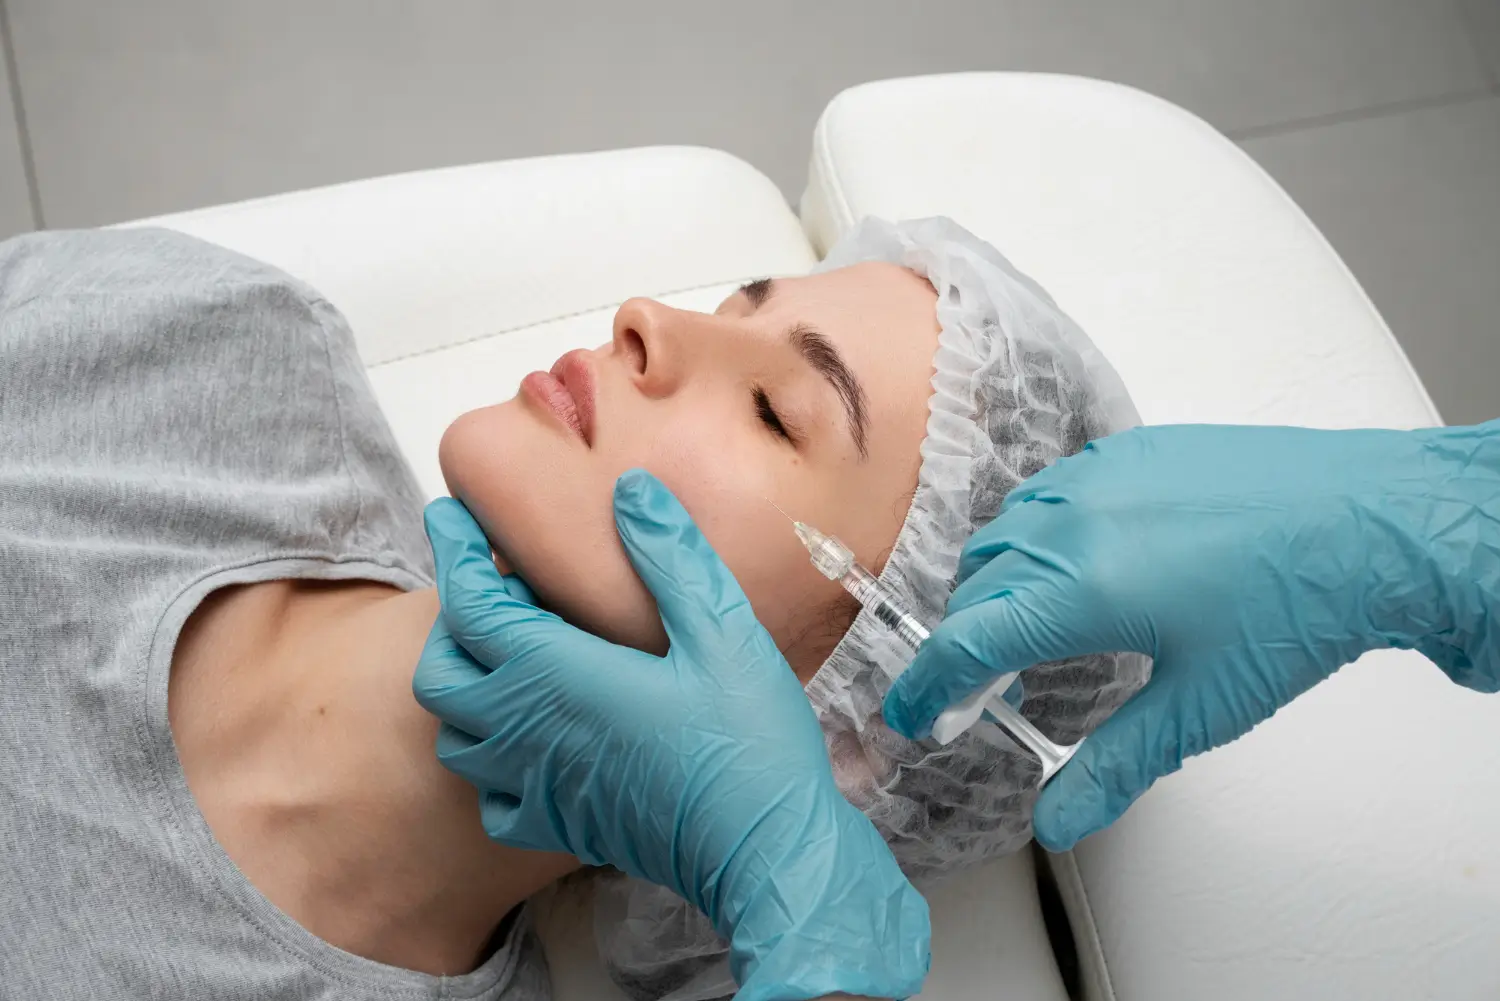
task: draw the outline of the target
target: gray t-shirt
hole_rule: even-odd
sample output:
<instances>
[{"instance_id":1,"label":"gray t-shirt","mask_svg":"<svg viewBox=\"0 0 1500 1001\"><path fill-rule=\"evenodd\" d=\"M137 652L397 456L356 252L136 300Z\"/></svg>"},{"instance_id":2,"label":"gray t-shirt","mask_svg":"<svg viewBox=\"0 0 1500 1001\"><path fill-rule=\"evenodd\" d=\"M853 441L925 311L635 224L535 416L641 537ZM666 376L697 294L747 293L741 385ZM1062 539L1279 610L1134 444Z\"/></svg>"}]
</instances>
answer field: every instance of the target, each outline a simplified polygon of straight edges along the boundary
<instances>
[{"instance_id":1,"label":"gray t-shirt","mask_svg":"<svg viewBox=\"0 0 1500 1001\"><path fill-rule=\"evenodd\" d=\"M0 244L0 996L8 998L297 999L546 998L547 972L527 914L513 918L494 957L469 975L445 979L397 969L338 950L305 931L257 892L217 844L189 792L168 725L167 694L172 651L182 624L206 594L225 585L280 578L362 578L410 589L431 584L430 553L421 523L422 498L375 401L345 321L319 294L271 267L165 230L39 234Z\"/></svg>"}]
</instances>

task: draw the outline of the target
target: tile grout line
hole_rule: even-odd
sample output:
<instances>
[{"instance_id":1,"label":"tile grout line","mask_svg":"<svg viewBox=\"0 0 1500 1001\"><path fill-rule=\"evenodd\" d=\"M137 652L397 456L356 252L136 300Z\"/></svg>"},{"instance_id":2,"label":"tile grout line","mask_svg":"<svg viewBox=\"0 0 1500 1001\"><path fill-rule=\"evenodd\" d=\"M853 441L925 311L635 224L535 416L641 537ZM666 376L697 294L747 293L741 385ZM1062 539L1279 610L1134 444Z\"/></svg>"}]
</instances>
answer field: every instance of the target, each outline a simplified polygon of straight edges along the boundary
<instances>
[{"instance_id":1,"label":"tile grout line","mask_svg":"<svg viewBox=\"0 0 1500 1001\"><path fill-rule=\"evenodd\" d=\"M1439 96L1411 99L1277 123L1227 131L1225 135L1236 142L1273 137L1319 127L1390 117L1411 111L1426 110L1473 102L1491 97L1500 92L1500 86L1487 85L1482 88L1455 92Z\"/></svg>"},{"instance_id":2,"label":"tile grout line","mask_svg":"<svg viewBox=\"0 0 1500 1001\"><path fill-rule=\"evenodd\" d=\"M38 229L44 229L45 225L32 145L30 139L21 92L18 63L15 54L7 5L7 0L0 0L0 58L4 63L17 132L17 137L27 189L33 224Z\"/></svg>"}]
</instances>

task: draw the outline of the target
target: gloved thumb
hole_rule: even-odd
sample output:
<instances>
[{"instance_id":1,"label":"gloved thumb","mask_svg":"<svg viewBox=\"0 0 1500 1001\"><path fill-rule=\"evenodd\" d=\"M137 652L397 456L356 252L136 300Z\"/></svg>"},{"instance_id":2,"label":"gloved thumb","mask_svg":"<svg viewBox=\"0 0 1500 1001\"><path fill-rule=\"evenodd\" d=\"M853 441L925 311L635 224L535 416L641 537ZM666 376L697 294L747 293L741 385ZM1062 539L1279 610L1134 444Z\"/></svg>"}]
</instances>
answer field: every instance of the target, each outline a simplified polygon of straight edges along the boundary
<instances>
[{"instance_id":1,"label":"gloved thumb","mask_svg":"<svg viewBox=\"0 0 1500 1001\"><path fill-rule=\"evenodd\" d=\"M617 527L635 570L655 597L670 644L697 662L707 663L723 658L722 639L726 634L738 638L762 629L737 581L674 495L654 476L641 468L625 472L616 483L614 498Z\"/></svg>"},{"instance_id":2,"label":"gloved thumb","mask_svg":"<svg viewBox=\"0 0 1500 1001\"><path fill-rule=\"evenodd\" d=\"M1208 732L1177 704L1170 679L1159 675L1088 736L1069 762L1043 787L1033 814L1035 839L1050 852L1070 850L1078 841L1114 823L1158 778L1179 770L1184 759L1212 747Z\"/></svg>"},{"instance_id":3,"label":"gloved thumb","mask_svg":"<svg viewBox=\"0 0 1500 1001\"><path fill-rule=\"evenodd\" d=\"M883 706L887 724L912 740L928 736L937 715L989 684L1001 674L1022 671L1037 664L1079 655L1129 648L1119 629L1105 616L1091 614L1083 602L1074 600L1052 582L1057 561L1041 561L1015 548L1000 552L952 595L947 615L918 651L910 666L894 681Z\"/></svg>"}]
</instances>

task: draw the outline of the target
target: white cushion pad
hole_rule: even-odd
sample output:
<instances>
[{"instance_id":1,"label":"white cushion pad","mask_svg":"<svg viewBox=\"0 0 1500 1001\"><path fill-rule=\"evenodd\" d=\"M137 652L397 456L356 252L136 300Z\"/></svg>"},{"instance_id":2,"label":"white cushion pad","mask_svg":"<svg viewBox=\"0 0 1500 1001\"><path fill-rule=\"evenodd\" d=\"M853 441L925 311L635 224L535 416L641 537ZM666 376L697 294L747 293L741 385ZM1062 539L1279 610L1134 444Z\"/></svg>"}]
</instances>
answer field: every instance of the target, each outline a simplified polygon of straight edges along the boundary
<instances>
[{"instance_id":1,"label":"white cushion pad","mask_svg":"<svg viewBox=\"0 0 1500 1001\"><path fill-rule=\"evenodd\" d=\"M897 219L946 214L992 243L1049 291L1111 359L1134 394L1146 422L1281 422L1317 426L1418 426L1435 422L1435 411L1387 328L1327 242L1286 195L1248 156L1202 121L1174 105L1122 86L1079 78L1036 74L976 73L880 82L848 90L833 100L818 125L802 212L814 242L822 249L866 213Z\"/></svg>"}]
</instances>

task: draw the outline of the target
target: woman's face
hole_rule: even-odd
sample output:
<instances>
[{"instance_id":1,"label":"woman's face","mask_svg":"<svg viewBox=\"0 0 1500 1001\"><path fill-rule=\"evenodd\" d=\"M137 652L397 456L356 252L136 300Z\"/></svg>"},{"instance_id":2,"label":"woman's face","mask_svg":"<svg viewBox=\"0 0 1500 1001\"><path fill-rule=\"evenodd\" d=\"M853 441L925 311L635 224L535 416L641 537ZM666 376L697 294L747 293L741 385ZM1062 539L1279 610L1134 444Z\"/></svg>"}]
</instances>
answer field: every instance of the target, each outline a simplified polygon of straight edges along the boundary
<instances>
[{"instance_id":1,"label":"woman's face","mask_svg":"<svg viewBox=\"0 0 1500 1001\"><path fill-rule=\"evenodd\" d=\"M645 467L673 491L738 580L757 614L805 683L840 636L848 619L832 614L842 590L816 573L773 501L793 517L836 535L877 573L898 532L916 485L938 331L932 286L903 267L866 263L822 274L753 283L726 299L712 315L677 309L646 299L629 299L615 314L611 342L595 350L569 352L547 373L528 375L514 400L463 414L445 431L439 461L450 490L480 521L502 562L525 578L543 604L584 629L613 641L662 654L667 640L650 594L634 573L615 529L611 497L617 476L633 467Z\"/></svg>"}]
</instances>

